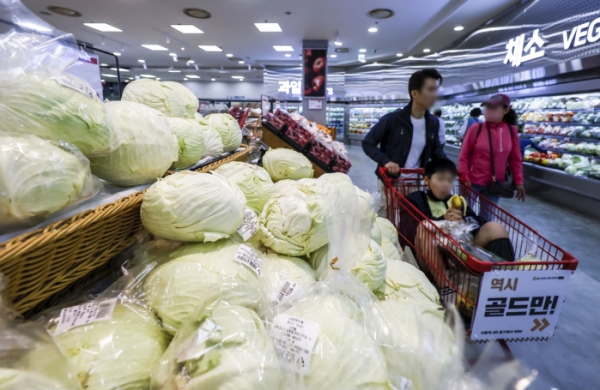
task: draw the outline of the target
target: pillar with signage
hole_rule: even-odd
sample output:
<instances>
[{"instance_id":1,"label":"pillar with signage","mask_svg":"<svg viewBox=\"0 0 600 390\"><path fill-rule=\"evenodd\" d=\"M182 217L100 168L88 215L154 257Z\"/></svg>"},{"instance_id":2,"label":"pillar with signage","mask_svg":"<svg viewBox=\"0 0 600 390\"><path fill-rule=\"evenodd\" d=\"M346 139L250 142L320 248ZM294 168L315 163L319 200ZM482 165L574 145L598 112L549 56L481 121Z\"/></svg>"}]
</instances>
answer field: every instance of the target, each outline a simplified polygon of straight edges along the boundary
<instances>
[{"instance_id":1,"label":"pillar with signage","mask_svg":"<svg viewBox=\"0 0 600 390\"><path fill-rule=\"evenodd\" d=\"M320 124L325 125L326 121L326 104L327 88L326 84L327 74L327 56L328 40L304 40L303 45L303 115L309 120Z\"/></svg>"}]
</instances>

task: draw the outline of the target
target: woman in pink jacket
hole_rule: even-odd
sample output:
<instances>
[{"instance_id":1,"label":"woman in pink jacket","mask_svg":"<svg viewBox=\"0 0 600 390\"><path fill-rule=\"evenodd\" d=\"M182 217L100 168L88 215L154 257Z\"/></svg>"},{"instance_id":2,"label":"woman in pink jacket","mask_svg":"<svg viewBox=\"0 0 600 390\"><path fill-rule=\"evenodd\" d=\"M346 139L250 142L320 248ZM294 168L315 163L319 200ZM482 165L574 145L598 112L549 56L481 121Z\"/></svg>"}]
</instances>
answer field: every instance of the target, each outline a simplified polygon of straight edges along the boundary
<instances>
[{"instance_id":1,"label":"woman in pink jacket","mask_svg":"<svg viewBox=\"0 0 600 390\"><path fill-rule=\"evenodd\" d=\"M491 194L488 189L493 180L489 137L488 130L491 134L495 172L495 179L502 182L506 181L507 165L510 169L517 192L517 199L524 201L526 196L523 184L523 166L518 133L516 126L516 113L512 110L510 98L503 94L492 95L488 101L483 103L485 120L482 124L474 124L466 131L459 159L459 171L463 179L475 190L495 204L499 202L499 196Z\"/></svg>"}]
</instances>

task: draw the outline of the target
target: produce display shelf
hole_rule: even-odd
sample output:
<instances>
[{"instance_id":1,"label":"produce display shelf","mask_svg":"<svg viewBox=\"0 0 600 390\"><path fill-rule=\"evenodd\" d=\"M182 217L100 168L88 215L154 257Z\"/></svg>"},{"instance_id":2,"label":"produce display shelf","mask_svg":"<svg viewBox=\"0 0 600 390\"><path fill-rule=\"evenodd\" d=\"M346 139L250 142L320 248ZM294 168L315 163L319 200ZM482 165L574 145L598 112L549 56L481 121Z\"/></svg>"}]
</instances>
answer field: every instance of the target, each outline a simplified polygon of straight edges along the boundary
<instances>
[{"instance_id":1,"label":"produce display shelf","mask_svg":"<svg viewBox=\"0 0 600 390\"><path fill-rule=\"evenodd\" d=\"M600 142L600 139L594 138L579 138L575 137L565 136L550 134L542 134L524 133L520 133L520 136L524 138L546 137L553 138L557 138L566 139L574 141L589 142Z\"/></svg>"},{"instance_id":2,"label":"produce display shelf","mask_svg":"<svg viewBox=\"0 0 600 390\"><path fill-rule=\"evenodd\" d=\"M563 154L577 155L581 156L590 157L600 157L600 156L599 156L595 154L582 153L580 152L571 151L560 149L544 148L551 152Z\"/></svg>"},{"instance_id":3,"label":"produce display shelf","mask_svg":"<svg viewBox=\"0 0 600 390\"><path fill-rule=\"evenodd\" d=\"M42 229L38 229L13 238L0 244L0 273L8 278L8 295L16 310L22 313L26 312L104 265L114 256L121 252L135 241L136 234L142 230L140 211L144 191L139 191L111 203L105 204L51 224ZM195 169L199 172L208 172L227 162L239 160L244 162L251 149L246 145L242 145L243 150Z\"/></svg>"},{"instance_id":4,"label":"produce display shelf","mask_svg":"<svg viewBox=\"0 0 600 390\"><path fill-rule=\"evenodd\" d=\"M594 127L600 127L600 123L596 123L592 124L588 123L568 122L550 122L544 121L536 122L532 122L526 121L528 122L516 122L520 125L533 124L531 125L548 124L556 126L575 126Z\"/></svg>"},{"instance_id":5,"label":"produce display shelf","mask_svg":"<svg viewBox=\"0 0 600 390\"><path fill-rule=\"evenodd\" d=\"M579 109L561 108L532 108L516 110L514 111L519 114L542 111L560 111L581 112L587 112L600 111L600 107L597 107L593 108L583 108Z\"/></svg>"}]
</instances>

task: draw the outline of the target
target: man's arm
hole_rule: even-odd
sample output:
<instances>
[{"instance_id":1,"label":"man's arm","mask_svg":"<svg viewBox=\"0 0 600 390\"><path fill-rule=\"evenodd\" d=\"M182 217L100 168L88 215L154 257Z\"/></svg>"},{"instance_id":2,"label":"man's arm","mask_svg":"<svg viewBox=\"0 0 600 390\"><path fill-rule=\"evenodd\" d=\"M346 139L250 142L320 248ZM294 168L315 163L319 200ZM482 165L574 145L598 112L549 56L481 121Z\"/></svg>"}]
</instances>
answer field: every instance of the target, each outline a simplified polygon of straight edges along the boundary
<instances>
[{"instance_id":1,"label":"man's arm","mask_svg":"<svg viewBox=\"0 0 600 390\"><path fill-rule=\"evenodd\" d=\"M444 152L444 146L440 141L440 137L441 127L438 120L437 132L435 135L433 142L432 154L431 159L447 159L447 157Z\"/></svg>"},{"instance_id":2,"label":"man's arm","mask_svg":"<svg viewBox=\"0 0 600 390\"><path fill-rule=\"evenodd\" d=\"M385 137L388 125L390 114L387 114L380 119L371 129L362 142L362 147L366 155L374 161L381 167L385 166L391 160L378 146Z\"/></svg>"}]
</instances>

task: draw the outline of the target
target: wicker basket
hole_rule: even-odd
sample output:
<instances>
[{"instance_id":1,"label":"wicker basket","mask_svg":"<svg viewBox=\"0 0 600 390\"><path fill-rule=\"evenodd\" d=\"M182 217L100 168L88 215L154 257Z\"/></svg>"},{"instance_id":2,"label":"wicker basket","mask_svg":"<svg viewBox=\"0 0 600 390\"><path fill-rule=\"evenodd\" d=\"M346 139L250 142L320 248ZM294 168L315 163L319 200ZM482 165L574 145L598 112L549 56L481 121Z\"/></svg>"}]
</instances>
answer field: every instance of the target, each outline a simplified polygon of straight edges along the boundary
<instances>
[{"instance_id":1,"label":"wicker basket","mask_svg":"<svg viewBox=\"0 0 600 390\"><path fill-rule=\"evenodd\" d=\"M142 229L140 209L144 192L138 192L113 202L60 221L46 227L14 238L4 243L0 243L0 272L9 278L8 294L18 312L24 313L30 310L43 301L48 299L70 285L101 267L115 255L127 248L134 240L135 235ZM251 149L243 144L244 150L197 169L198 172L207 172L231 161L245 161Z\"/></svg>"}]
</instances>

